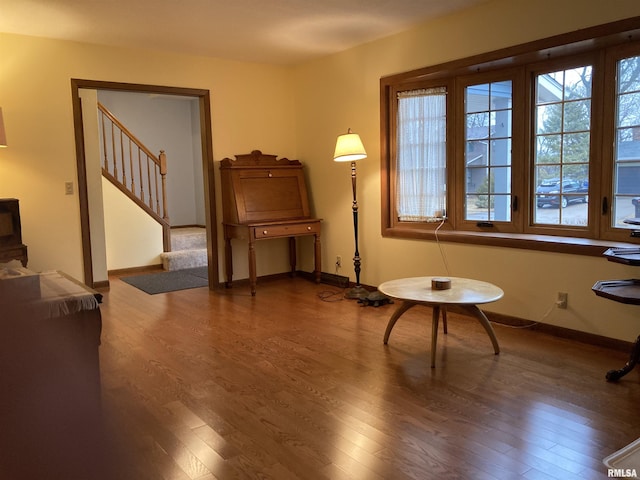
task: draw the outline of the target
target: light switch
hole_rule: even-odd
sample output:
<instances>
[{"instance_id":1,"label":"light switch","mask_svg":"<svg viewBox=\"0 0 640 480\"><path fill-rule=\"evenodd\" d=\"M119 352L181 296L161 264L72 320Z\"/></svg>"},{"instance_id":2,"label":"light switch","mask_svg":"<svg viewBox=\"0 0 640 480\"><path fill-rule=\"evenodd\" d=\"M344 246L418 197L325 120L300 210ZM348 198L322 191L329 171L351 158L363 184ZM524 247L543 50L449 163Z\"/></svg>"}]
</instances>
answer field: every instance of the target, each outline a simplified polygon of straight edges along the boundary
<instances>
[{"instance_id":1,"label":"light switch","mask_svg":"<svg viewBox=\"0 0 640 480\"><path fill-rule=\"evenodd\" d=\"M65 194L68 195L73 195L74 185L73 187L73 182L65 182Z\"/></svg>"}]
</instances>

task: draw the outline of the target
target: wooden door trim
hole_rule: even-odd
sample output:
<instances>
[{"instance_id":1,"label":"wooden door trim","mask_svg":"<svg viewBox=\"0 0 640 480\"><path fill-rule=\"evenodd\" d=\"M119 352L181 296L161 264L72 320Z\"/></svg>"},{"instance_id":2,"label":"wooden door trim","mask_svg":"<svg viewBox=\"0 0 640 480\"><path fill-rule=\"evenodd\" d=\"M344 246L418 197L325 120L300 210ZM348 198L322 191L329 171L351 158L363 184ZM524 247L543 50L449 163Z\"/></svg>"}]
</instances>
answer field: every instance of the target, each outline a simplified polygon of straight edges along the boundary
<instances>
[{"instance_id":1,"label":"wooden door trim","mask_svg":"<svg viewBox=\"0 0 640 480\"><path fill-rule=\"evenodd\" d=\"M218 270L217 225L216 215L214 163L213 156L210 99L210 90L102 81L79 79L71 79L73 116L78 179L78 191L81 227L84 283L94 288L91 245L91 236L89 220L88 193L86 174L86 160L84 148L84 132L82 118L81 101L79 95L79 89L110 90L144 93L151 93L194 97L199 99L200 122L202 153L206 224L207 234L207 249L209 284L210 290L217 289L219 285Z\"/></svg>"}]
</instances>

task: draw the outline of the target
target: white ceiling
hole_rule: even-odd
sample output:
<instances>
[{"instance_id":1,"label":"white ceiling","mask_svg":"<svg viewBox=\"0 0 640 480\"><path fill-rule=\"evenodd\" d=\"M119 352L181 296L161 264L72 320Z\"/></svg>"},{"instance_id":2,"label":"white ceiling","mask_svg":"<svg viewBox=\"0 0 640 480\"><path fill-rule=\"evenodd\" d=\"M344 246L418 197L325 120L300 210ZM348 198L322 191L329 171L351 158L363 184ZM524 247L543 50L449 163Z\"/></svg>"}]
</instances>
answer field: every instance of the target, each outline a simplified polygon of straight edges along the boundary
<instances>
[{"instance_id":1,"label":"white ceiling","mask_svg":"<svg viewBox=\"0 0 640 480\"><path fill-rule=\"evenodd\" d=\"M402 31L418 23L481 3L488 0L0 0L0 32L14 33L116 46L149 48L245 61L286 65L296 63L339 51Z\"/></svg>"}]
</instances>

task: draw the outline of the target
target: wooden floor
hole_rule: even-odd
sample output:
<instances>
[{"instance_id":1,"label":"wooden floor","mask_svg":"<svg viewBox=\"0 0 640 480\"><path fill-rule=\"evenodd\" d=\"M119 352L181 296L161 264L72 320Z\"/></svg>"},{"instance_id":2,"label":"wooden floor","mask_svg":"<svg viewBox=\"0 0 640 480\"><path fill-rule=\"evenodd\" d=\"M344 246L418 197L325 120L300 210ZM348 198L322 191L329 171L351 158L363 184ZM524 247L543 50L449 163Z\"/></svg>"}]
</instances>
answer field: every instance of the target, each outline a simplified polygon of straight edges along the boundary
<instances>
[{"instance_id":1,"label":"wooden floor","mask_svg":"<svg viewBox=\"0 0 640 480\"><path fill-rule=\"evenodd\" d=\"M640 437L640 368L613 385L604 380L605 371L624 365L627 354L552 337L542 333L495 325L502 352L494 356L489 338L476 320L450 314L448 335L439 334L436 369L430 368L430 310L419 306L400 318L386 347L382 341L386 323L397 304L374 308L343 299L335 288L290 278L259 283L256 297L249 296L247 285L213 293L203 288L150 296L114 277L102 305L103 333L100 350L104 423L111 446L107 475L114 480L305 479L607 479L603 458Z\"/></svg>"}]
</instances>

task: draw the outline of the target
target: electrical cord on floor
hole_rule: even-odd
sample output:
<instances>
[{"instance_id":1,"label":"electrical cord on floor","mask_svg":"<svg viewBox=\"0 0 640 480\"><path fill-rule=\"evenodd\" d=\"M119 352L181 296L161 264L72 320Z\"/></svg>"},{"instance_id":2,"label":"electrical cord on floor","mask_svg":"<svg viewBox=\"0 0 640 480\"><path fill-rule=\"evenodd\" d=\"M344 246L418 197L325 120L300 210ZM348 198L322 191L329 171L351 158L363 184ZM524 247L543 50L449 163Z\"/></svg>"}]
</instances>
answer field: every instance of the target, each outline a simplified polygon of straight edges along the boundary
<instances>
[{"instance_id":1,"label":"electrical cord on floor","mask_svg":"<svg viewBox=\"0 0 640 480\"><path fill-rule=\"evenodd\" d=\"M317 293L318 298L323 301L328 302L333 302L342 301L344 298L344 289L340 291L330 290L324 290Z\"/></svg>"},{"instance_id":2,"label":"electrical cord on floor","mask_svg":"<svg viewBox=\"0 0 640 480\"><path fill-rule=\"evenodd\" d=\"M328 302L334 302L343 301L346 288L341 289L343 290L324 290L317 293L318 298L323 301ZM339 272L340 264L336 261L334 274L338 276Z\"/></svg>"}]
</instances>

